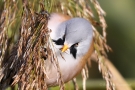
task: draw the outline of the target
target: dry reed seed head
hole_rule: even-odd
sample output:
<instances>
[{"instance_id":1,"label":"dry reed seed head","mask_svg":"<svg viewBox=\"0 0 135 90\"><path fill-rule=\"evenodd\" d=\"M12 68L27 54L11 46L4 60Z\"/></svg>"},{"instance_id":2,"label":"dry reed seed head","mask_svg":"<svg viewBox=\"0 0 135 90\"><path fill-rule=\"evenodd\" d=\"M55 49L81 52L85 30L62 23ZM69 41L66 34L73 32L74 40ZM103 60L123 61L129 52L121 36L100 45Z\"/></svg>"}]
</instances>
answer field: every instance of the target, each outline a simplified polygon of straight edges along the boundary
<instances>
[{"instance_id":1,"label":"dry reed seed head","mask_svg":"<svg viewBox=\"0 0 135 90\"><path fill-rule=\"evenodd\" d=\"M47 26L46 28L48 18L46 17L48 17L44 12L40 12L37 18L36 15L31 12L33 10L31 10L26 6L24 4L24 10L23 14L21 18L22 18L21 29L21 36L19 41L17 45L17 49L13 49L15 50L13 51L17 53L12 53L11 57L12 56L13 58L9 61L11 62L5 63L5 68L9 68L13 69L15 73L12 75L8 73L11 77L11 80L14 75L14 80L12 84L12 85L16 85L14 84L18 83L19 88L23 90L26 88L29 89L36 89L40 88L42 89L46 89L44 78L46 78L44 64L44 60L41 60L40 48L47 44L44 42L42 42L46 40L41 40L48 37L46 34L48 33ZM40 36L44 36L44 38L42 37ZM9 70L4 70L7 71ZM48 42L47 40L46 42ZM6 77L6 75L4 76ZM8 80L8 76L7 78ZM36 23L37 22L39 23Z\"/></svg>"},{"instance_id":2,"label":"dry reed seed head","mask_svg":"<svg viewBox=\"0 0 135 90\"><path fill-rule=\"evenodd\" d=\"M2 54L2 45L0 43L0 58ZM0 61L1 61L1 60L0 59Z\"/></svg>"},{"instance_id":3,"label":"dry reed seed head","mask_svg":"<svg viewBox=\"0 0 135 90\"><path fill-rule=\"evenodd\" d=\"M79 86L78 86L76 78L73 78L72 81L74 88L74 90L79 90Z\"/></svg>"},{"instance_id":4,"label":"dry reed seed head","mask_svg":"<svg viewBox=\"0 0 135 90\"><path fill-rule=\"evenodd\" d=\"M106 89L109 90L115 90L115 86L112 80L112 75L108 68L105 64L105 57L100 55L98 55L98 59L99 57L98 62L99 66L99 70L102 74L103 77L106 81Z\"/></svg>"},{"instance_id":5,"label":"dry reed seed head","mask_svg":"<svg viewBox=\"0 0 135 90\"><path fill-rule=\"evenodd\" d=\"M94 34L95 32L94 36L95 35L94 39L95 43L94 44L95 49L95 53L97 56L98 60L97 63L98 61L99 70L102 74L103 77L106 81L106 89L109 90L115 90L115 88L114 84L111 83L113 83L112 79L112 75L108 68L105 64L105 60L106 58L105 53L106 55L104 45L102 44L106 43L105 44L107 43L103 42L103 39L100 37L102 37L95 29L94 27Z\"/></svg>"},{"instance_id":6,"label":"dry reed seed head","mask_svg":"<svg viewBox=\"0 0 135 90\"><path fill-rule=\"evenodd\" d=\"M106 14L102 8L101 7L98 1L96 0L91 0L91 1L94 5L99 17L99 19L101 23L102 28L103 32L102 30L103 34L103 38L105 39L103 39L106 44L106 29L107 25L105 20L104 17Z\"/></svg>"},{"instance_id":7,"label":"dry reed seed head","mask_svg":"<svg viewBox=\"0 0 135 90\"><path fill-rule=\"evenodd\" d=\"M83 70L82 68L82 72L83 84L83 90L86 90L86 81L88 77L87 76L85 68L86 69L85 67Z\"/></svg>"},{"instance_id":8,"label":"dry reed seed head","mask_svg":"<svg viewBox=\"0 0 135 90\"><path fill-rule=\"evenodd\" d=\"M1 11L1 13L0 17L1 15L0 20L0 82L4 76L3 72L5 68L6 67L2 67L3 65L3 60L5 63L4 59L7 52L6 51L8 42L7 37L8 39L7 30L7 26L8 28L7 24L8 24L7 20L11 18L6 18L6 17L8 13L6 10L7 10L5 7L5 10ZM0 86L1 88L1 84ZM8 84L8 81L7 82Z\"/></svg>"}]
</instances>

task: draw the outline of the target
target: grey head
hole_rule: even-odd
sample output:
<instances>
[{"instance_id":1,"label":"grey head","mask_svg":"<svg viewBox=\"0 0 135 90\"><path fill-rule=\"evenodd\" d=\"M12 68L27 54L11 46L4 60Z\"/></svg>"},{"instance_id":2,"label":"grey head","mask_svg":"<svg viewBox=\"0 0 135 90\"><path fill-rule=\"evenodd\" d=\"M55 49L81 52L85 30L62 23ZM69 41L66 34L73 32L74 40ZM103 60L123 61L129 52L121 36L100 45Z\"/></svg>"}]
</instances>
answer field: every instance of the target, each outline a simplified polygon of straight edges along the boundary
<instances>
[{"instance_id":1,"label":"grey head","mask_svg":"<svg viewBox=\"0 0 135 90\"><path fill-rule=\"evenodd\" d=\"M70 52L73 56L75 58L80 56L80 57L84 55L88 50L92 41L93 33L92 27L90 23L90 22L83 18L80 18L76 17L78 18L73 18L64 22L60 24L56 31L57 31L55 40L54 41L56 44L61 43L61 45L68 45L68 49L70 49Z\"/></svg>"}]
</instances>

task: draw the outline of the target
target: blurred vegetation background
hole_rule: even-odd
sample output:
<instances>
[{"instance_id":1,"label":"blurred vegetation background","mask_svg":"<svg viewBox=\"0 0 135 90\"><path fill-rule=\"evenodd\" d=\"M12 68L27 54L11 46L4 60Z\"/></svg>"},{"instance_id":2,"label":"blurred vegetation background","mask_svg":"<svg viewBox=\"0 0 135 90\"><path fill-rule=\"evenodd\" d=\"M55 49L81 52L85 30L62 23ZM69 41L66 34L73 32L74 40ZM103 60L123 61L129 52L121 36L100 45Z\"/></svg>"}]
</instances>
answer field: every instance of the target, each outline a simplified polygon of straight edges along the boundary
<instances>
[{"instance_id":1,"label":"blurred vegetation background","mask_svg":"<svg viewBox=\"0 0 135 90\"><path fill-rule=\"evenodd\" d=\"M106 17L105 17L107 25L108 25L107 30L107 41L108 45L112 48L113 51L108 53L108 57L110 60L115 66L126 80L130 82L127 82L132 86L134 86L135 84L135 82L131 82L134 81L135 81L135 0L98 0L101 6L106 13ZM89 80L87 81L90 81L94 79L102 79L102 77L100 73L98 71L97 63L93 62L92 61L92 66L89 70ZM98 29L99 31L101 30L99 29Z\"/></svg>"},{"instance_id":2,"label":"blurred vegetation background","mask_svg":"<svg viewBox=\"0 0 135 90\"><path fill-rule=\"evenodd\" d=\"M125 78L135 78L135 0L119 0L115 1L109 0L98 0L101 6L105 11L107 15L106 17L106 21L108 26L107 31L107 40L108 44L112 49L114 51L109 53L109 58L120 72Z\"/></svg>"}]
</instances>

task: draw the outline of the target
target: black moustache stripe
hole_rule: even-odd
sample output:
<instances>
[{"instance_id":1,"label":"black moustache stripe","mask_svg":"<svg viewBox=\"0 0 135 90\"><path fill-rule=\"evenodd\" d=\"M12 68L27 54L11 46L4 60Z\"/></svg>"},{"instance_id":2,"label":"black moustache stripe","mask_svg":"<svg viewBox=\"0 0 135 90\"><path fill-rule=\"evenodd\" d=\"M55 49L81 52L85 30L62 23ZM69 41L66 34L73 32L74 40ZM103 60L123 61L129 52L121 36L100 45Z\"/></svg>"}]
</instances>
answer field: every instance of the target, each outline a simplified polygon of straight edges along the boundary
<instances>
[{"instance_id":1,"label":"black moustache stripe","mask_svg":"<svg viewBox=\"0 0 135 90\"><path fill-rule=\"evenodd\" d=\"M62 40L60 37L58 40L53 40L53 43L54 41L56 45L64 45L64 41L66 40Z\"/></svg>"},{"instance_id":2,"label":"black moustache stripe","mask_svg":"<svg viewBox=\"0 0 135 90\"><path fill-rule=\"evenodd\" d=\"M62 37L64 39L59 38L58 40L51 39L53 40L53 43L54 41L56 45L64 45L65 39L65 35Z\"/></svg>"},{"instance_id":3,"label":"black moustache stripe","mask_svg":"<svg viewBox=\"0 0 135 90\"><path fill-rule=\"evenodd\" d=\"M71 53L76 60L76 58L77 50L75 46L76 45L72 45L70 48L70 55Z\"/></svg>"}]
</instances>

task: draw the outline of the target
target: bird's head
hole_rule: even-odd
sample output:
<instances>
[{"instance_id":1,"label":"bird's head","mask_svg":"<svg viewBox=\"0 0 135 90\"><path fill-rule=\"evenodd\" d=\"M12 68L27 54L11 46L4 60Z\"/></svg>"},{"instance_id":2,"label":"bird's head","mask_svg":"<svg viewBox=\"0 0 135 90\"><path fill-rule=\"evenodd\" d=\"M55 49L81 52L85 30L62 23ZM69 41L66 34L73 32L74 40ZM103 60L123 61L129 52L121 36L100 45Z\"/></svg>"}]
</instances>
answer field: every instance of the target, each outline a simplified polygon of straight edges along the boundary
<instances>
[{"instance_id":1,"label":"bird's head","mask_svg":"<svg viewBox=\"0 0 135 90\"><path fill-rule=\"evenodd\" d=\"M92 27L90 23L86 19L80 18L73 18L71 19L66 21L60 24L56 31L55 36L56 37L52 40L54 41L56 45L61 45L62 47L61 46L61 50L64 54L65 51L69 49L70 53L74 58L83 56L86 52L87 53L92 41L93 33Z\"/></svg>"}]
</instances>

